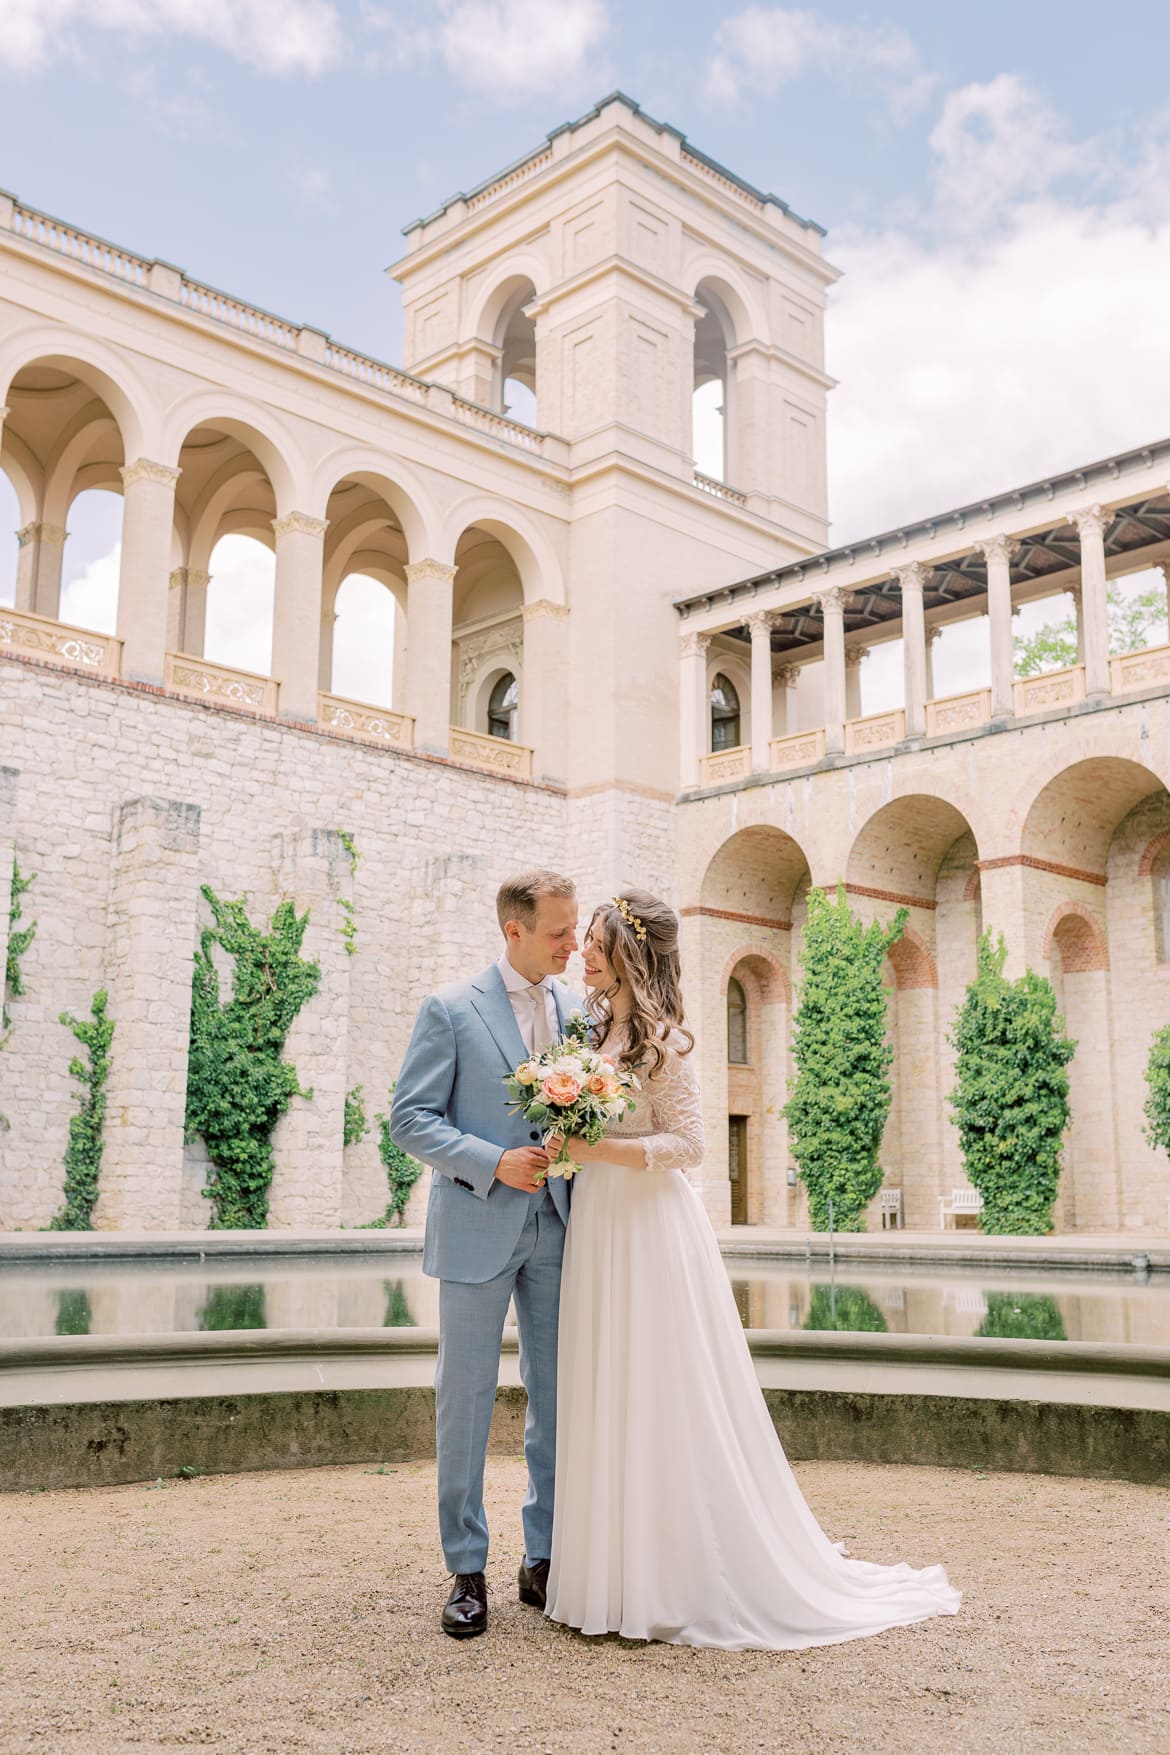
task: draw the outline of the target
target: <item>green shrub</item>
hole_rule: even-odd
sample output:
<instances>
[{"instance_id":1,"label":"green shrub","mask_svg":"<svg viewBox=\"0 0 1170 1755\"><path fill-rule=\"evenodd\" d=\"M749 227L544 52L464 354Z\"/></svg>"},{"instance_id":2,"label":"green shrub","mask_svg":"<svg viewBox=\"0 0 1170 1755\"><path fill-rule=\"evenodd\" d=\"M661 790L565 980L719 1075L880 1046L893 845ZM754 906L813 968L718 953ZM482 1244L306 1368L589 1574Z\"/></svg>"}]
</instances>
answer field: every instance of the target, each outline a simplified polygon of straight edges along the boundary
<instances>
[{"instance_id":1,"label":"green shrub","mask_svg":"<svg viewBox=\"0 0 1170 1755\"><path fill-rule=\"evenodd\" d=\"M1146 1122L1145 1135L1150 1144L1170 1153L1170 1025L1166 1025L1154 1034L1144 1075L1149 1090L1144 1107Z\"/></svg>"},{"instance_id":2,"label":"green shrub","mask_svg":"<svg viewBox=\"0 0 1170 1755\"><path fill-rule=\"evenodd\" d=\"M890 926L875 921L865 928L850 908L841 885L834 901L818 890L809 891L807 921L800 953L803 975L795 1021L793 1050L797 1073L786 1108L793 1157L808 1191L810 1223L815 1231L828 1230L831 1201L834 1225L841 1230L862 1230L865 1206L882 1185L879 1149L892 1096L888 1075L893 1052L886 1036L887 1001L882 981L883 958L905 930L906 909L900 910Z\"/></svg>"},{"instance_id":3,"label":"green shrub","mask_svg":"<svg viewBox=\"0 0 1170 1755\"><path fill-rule=\"evenodd\" d=\"M958 1129L967 1177L983 1198L980 1229L994 1234L1042 1234L1053 1230L1052 1211L1059 1185L1062 1138L1069 1119L1067 1066L1077 1045L1065 1035L1050 982L1030 970L1013 982L1003 975L1007 948L1001 935L995 948L986 932L979 942L977 979L969 986L949 1038L956 1051L956 1084L949 1098Z\"/></svg>"},{"instance_id":4,"label":"green shrub","mask_svg":"<svg viewBox=\"0 0 1170 1755\"><path fill-rule=\"evenodd\" d=\"M1054 1299L1050 1296L1029 1294L1009 1294L992 1292L987 1294L987 1312L975 1334L985 1338L1018 1338L1062 1341L1067 1338L1062 1316Z\"/></svg>"},{"instance_id":5,"label":"green shrub","mask_svg":"<svg viewBox=\"0 0 1170 1755\"><path fill-rule=\"evenodd\" d=\"M834 1290L827 1285L818 1283L812 1287L809 1310L802 1327L811 1331L886 1332L888 1325L884 1315L864 1290L850 1286L839 1286Z\"/></svg>"},{"instance_id":6,"label":"green shrub","mask_svg":"<svg viewBox=\"0 0 1170 1755\"><path fill-rule=\"evenodd\" d=\"M258 1284L229 1284L212 1285L195 1319L198 1329L207 1332L214 1332L266 1328L266 1298L264 1285Z\"/></svg>"},{"instance_id":7,"label":"green shrub","mask_svg":"<svg viewBox=\"0 0 1170 1755\"><path fill-rule=\"evenodd\" d=\"M387 1175L389 1201L384 1214L378 1219L361 1228L387 1228L393 1225L402 1226L405 1221L405 1213L413 1188L423 1170L423 1165L396 1145L391 1137L389 1113L376 1115L379 1126L379 1154ZM392 1101L395 1087L392 1083L389 1094Z\"/></svg>"}]
</instances>

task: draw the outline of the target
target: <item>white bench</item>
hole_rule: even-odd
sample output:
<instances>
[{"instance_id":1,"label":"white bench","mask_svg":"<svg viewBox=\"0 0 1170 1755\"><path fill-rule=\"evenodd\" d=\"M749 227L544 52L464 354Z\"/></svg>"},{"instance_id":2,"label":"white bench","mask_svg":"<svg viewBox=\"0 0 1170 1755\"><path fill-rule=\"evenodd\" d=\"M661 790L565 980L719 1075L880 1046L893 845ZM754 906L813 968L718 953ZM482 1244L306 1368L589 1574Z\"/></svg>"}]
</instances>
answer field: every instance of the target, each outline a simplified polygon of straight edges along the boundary
<instances>
[{"instance_id":1,"label":"white bench","mask_svg":"<svg viewBox=\"0 0 1170 1755\"><path fill-rule=\"evenodd\" d=\"M880 1212L882 1228L902 1228L904 1224L902 1202L902 1188L883 1188L880 1192Z\"/></svg>"},{"instance_id":2,"label":"white bench","mask_svg":"<svg viewBox=\"0 0 1170 1755\"><path fill-rule=\"evenodd\" d=\"M956 1218L961 1215L979 1216L983 1207L983 1198L977 1190L970 1188L954 1188L950 1195L940 1197L939 1215L940 1229L946 1230L947 1217Z\"/></svg>"}]
</instances>

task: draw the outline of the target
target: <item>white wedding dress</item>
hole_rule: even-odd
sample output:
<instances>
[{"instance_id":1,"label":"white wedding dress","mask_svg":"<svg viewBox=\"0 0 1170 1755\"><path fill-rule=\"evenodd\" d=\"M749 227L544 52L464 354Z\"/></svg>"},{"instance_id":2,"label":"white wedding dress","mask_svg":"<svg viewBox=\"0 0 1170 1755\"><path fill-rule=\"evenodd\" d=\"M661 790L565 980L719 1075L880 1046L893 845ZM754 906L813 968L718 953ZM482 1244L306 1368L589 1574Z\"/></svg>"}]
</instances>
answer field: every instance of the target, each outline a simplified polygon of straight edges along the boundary
<instances>
[{"instance_id":1,"label":"white wedding dress","mask_svg":"<svg viewBox=\"0 0 1170 1755\"><path fill-rule=\"evenodd\" d=\"M840 1642L958 1610L960 1600L941 1567L882 1566L848 1558L824 1535L798 1488L764 1401L712 1227L683 1171L702 1159L702 1129L694 1060L670 1050L662 1073L645 1083L636 1108L612 1132L644 1140L649 1168L638 1171L591 1161L576 1180L564 1259L560 1324L556 1493L547 1614L582 1632L728 1649L795 1649Z\"/></svg>"}]
</instances>

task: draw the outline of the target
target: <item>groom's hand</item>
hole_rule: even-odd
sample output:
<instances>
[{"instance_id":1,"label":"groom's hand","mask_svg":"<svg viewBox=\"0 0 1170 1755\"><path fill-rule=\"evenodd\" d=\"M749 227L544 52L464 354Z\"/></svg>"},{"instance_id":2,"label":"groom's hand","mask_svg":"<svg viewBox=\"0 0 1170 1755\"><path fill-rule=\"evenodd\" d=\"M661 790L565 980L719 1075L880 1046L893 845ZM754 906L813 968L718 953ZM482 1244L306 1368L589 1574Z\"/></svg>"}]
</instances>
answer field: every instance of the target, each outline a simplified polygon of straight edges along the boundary
<instances>
[{"instance_id":1,"label":"groom's hand","mask_svg":"<svg viewBox=\"0 0 1170 1755\"><path fill-rule=\"evenodd\" d=\"M550 1159L547 1151L537 1147L509 1149L503 1153L495 1169L495 1178L508 1186L526 1193L532 1192L543 1185Z\"/></svg>"}]
</instances>

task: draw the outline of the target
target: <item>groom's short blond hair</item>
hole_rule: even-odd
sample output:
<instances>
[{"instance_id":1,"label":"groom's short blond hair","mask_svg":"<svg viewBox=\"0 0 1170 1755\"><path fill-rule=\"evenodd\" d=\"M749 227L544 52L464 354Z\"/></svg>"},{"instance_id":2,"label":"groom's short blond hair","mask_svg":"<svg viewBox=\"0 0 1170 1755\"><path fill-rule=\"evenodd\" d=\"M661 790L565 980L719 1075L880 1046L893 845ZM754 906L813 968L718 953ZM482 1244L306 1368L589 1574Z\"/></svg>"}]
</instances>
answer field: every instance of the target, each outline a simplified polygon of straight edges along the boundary
<instances>
[{"instance_id":1,"label":"groom's short blond hair","mask_svg":"<svg viewBox=\"0 0 1170 1755\"><path fill-rule=\"evenodd\" d=\"M500 887L497 896L497 915L500 928L504 930L509 920L514 920L530 930L535 926L538 902L544 896L571 899L576 898L576 888L572 879L550 869L534 868L509 877Z\"/></svg>"}]
</instances>

